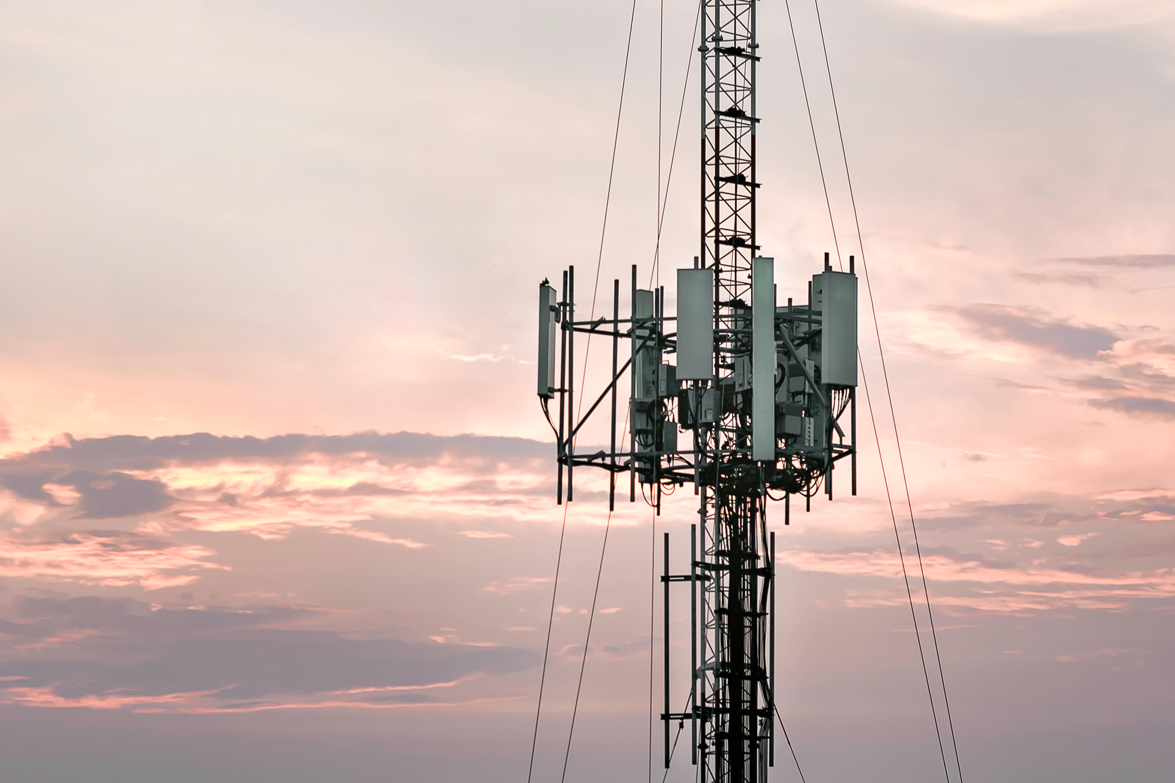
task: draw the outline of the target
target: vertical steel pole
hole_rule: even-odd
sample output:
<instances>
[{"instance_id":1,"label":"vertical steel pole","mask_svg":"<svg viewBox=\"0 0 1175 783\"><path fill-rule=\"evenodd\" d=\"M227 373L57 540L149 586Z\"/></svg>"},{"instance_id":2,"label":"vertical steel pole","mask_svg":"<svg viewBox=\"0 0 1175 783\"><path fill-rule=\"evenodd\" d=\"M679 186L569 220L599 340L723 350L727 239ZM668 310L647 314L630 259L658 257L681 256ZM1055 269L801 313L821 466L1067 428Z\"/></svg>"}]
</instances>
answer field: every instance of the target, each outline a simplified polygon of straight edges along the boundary
<instances>
[{"instance_id":1,"label":"vertical steel pole","mask_svg":"<svg viewBox=\"0 0 1175 783\"><path fill-rule=\"evenodd\" d=\"M771 700L770 709L769 765L774 767L774 744L777 703L776 698L775 659L775 612L776 576L775 531L770 532L770 560L769 569L770 591L769 634L769 678L770 684L769 691Z\"/></svg>"},{"instance_id":2,"label":"vertical steel pole","mask_svg":"<svg viewBox=\"0 0 1175 783\"><path fill-rule=\"evenodd\" d=\"M749 742L747 747L748 781L757 781L760 751L759 720L758 710L759 682L764 663L761 630L761 618L755 613L759 606L758 549L757 531L759 522L758 516L763 510L762 498L750 500L747 518L749 522L747 555L748 569L745 588L747 605L752 611L748 613L745 634L751 646L747 653L747 733Z\"/></svg>"},{"instance_id":3,"label":"vertical steel pole","mask_svg":"<svg viewBox=\"0 0 1175 783\"><path fill-rule=\"evenodd\" d=\"M707 42L710 37L708 8L704 8L700 20L699 50L701 54L699 101L700 141L699 147L700 161L699 171L700 175L699 201L700 215L700 249L699 264L701 268L706 268L706 260L710 255L708 251L707 177L707 134L710 118L708 109ZM701 739L694 744L700 751L698 774L700 783L708 783L710 759L713 749L708 741L710 736L709 723L712 717L705 713L710 699L704 674L698 679L701 690ZM707 634L710 600L710 587L703 583L702 592L701 619L698 642L701 655L700 662L704 665L709 657L707 649ZM701 531L699 559L706 560L707 488L703 486L700 495L699 519ZM704 433L700 420L695 419L695 441L702 440L701 447L696 446L695 460L700 459L701 453L709 449L708 437L703 437ZM701 383L696 383L698 414L702 408L701 399L704 392ZM717 395L717 376L718 353L715 349L715 377L713 393ZM715 294L717 289L718 268L715 258ZM713 580L717 575L712 571L709 575ZM699 672L695 666L695 677Z\"/></svg>"},{"instance_id":4,"label":"vertical steel pole","mask_svg":"<svg viewBox=\"0 0 1175 783\"><path fill-rule=\"evenodd\" d=\"M755 50L751 49L750 53L752 57L749 64L750 74L750 116L757 118L757 93L755 89L758 57ZM757 187L750 187L750 218L749 227L751 248L757 248ZM750 163L751 181L757 183L757 157L756 153L757 139L757 122L750 122ZM756 21L758 3L753 1L750 4L750 35L752 46L757 46Z\"/></svg>"},{"instance_id":5,"label":"vertical steel pole","mask_svg":"<svg viewBox=\"0 0 1175 783\"><path fill-rule=\"evenodd\" d=\"M826 484L826 492L829 500L833 500L833 473L834 463L832 459L831 438L832 428L830 423L827 427L826 441L829 445L827 453L826 462L825 478ZM830 406L828 416L830 422L834 413Z\"/></svg>"},{"instance_id":6,"label":"vertical steel pole","mask_svg":"<svg viewBox=\"0 0 1175 783\"><path fill-rule=\"evenodd\" d=\"M850 396L851 428L851 445L852 449L851 456L852 494L854 497L857 493L857 422L856 401L855 386L849 390Z\"/></svg>"},{"instance_id":7,"label":"vertical steel pole","mask_svg":"<svg viewBox=\"0 0 1175 783\"><path fill-rule=\"evenodd\" d=\"M568 326L568 422L567 452L568 456L567 475L567 502L573 502L573 475L575 428L577 427L574 403L574 299L575 295L574 266L570 266L568 270L568 289L569 293Z\"/></svg>"},{"instance_id":8,"label":"vertical steel pole","mask_svg":"<svg viewBox=\"0 0 1175 783\"><path fill-rule=\"evenodd\" d=\"M633 264L631 272L631 299L630 336L631 357L630 374L630 393L628 419L629 423L630 447L629 461L630 465L630 502L635 502L635 486L636 440L633 414L636 395L637 336L636 317L637 266Z\"/></svg>"},{"instance_id":9,"label":"vertical steel pole","mask_svg":"<svg viewBox=\"0 0 1175 783\"><path fill-rule=\"evenodd\" d=\"M698 49L701 54L700 83L699 95L700 105L699 117L700 121L700 186L699 190L700 200L700 267L706 268L707 250L707 133L709 118L707 95L708 88L707 71L707 42L709 38L708 25L709 18L708 9L703 9L700 19L700 33ZM718 264L714 263L716 277ZM701 783L705 783L704 773ZM714 289L717 291L717 281Z\"/></svg>"},{"instance_id":10,"label":"vertical steel pole","mask_svg":"<svg viewBox=\"0 0 1175 783\"><path fill-rule=\"evenodd\" d=\"M562 284L562 301L560 305L561 324L560 335L561 340L560 355L560 381L559 398L558 455L557 503L561 505L563 501L563 477L565 446L564 438L565 426L565 404L567 384L567 333L568 320L567 313L568 273L564 270Z\"/></svg>"},{"instance_id":11,"label":"vertical steel pole","mask_svg":"<svg viewBox=\"0 0 1175 783\"><path fill-rule=\"evenodd\" d=\"M618 358L619 326L618 314L619 310L619 282L617 278L614 282L614 306L612 352L611 416L610 417L610 459L609 482L609 511L613 511L615 506L616 468L616 425L617 403L617 390L618 380L617 376Z\"/></svg>"},{"instance_id":12,"label":"vertical steel pole","mask_svg":"<svg viewBox=\"0 0 1175 783\"><path fill-rule=\"evenodd\" d=\"M668 769L670 765L670 699L669 695L670 673L669 629L670 615L669 544L669 533L665 531L663 542L663 588L664 598L663 607L664 695L664 714L663 718L664 732L664 768Z\"/></svg>"},{"instance_id":13,"label":"vertical steel pole","mask_svg":"<svg viewBox=\"0 0 1175 783\"><path fill-rule=\"evenodd\" d=\"M653 406L650 413L653 418L653 445L652 471L655 513L659 517L661 508L661 495L660 472L665 422L661 416L659 400L662 370L659 351L662 326L663 289L655 287L653 291L654 297L653 328L651 332L654 342L653 356L655 360L654 378L656 379Z\"/></svg>"},{"instance_id":14,"label":"vertical steel pole","mask_svg":"<svg viewBox=\"0 0 1175 783\"><path fill-rule=\"evenodd\" d=\"M665 290L662 285L659 289L659 311L657 336L658 342L658 373L666 372L661 366L661 340L664 335ZM659 454L664 452L665 425L676 428L676 423L665 420L662 424L662 442L659 446ZM657 480L657 514L660 515L663 494L660 480ZM661 404L658 400L656 410L661 411ZM669 391L667 378L666 380L666 392ZM658 472L660 467L660 458L658 458ZM676 436L673 441L676 443Z\"/></svg>"},{"instance_id":15,"label":"vertical steel pole","mask_svg":"<svg viewBox=\"0 0 1175 783\"><path fill-rule=\"evenodd\" d=\"M698 640L699 666L695 671L698 678L700 710L699 716L701 735L700 741L699 778L700 783L707 783L709 764L712 749L707 741L710 716L707 712L707 706L711 697L705 672L708 659L708 625L711 614L709 586L718 577L712 569L703 568L710 573L702 575L709 577L698 586L701 595L699 633ZM702 487L699 511L699 540L698 561L708 566L706 543L707 537L707 503L710 496L708 488Z\"/></svg>"},{"instance_id":16,"label":"vertical steel pole","mask_svg":"<svg viewBox=\"0 0 1175 783\"><path fill-rule=\"evenodd\" d=\"M697 686L698 682L697 605L697 527L696 523L691 525L690 572L691 614L691 630L690 635L691 657L691 688L690 701L691 723L691 763L696 765L698 761L697 754Z\"/></svg>"}]
</instances>

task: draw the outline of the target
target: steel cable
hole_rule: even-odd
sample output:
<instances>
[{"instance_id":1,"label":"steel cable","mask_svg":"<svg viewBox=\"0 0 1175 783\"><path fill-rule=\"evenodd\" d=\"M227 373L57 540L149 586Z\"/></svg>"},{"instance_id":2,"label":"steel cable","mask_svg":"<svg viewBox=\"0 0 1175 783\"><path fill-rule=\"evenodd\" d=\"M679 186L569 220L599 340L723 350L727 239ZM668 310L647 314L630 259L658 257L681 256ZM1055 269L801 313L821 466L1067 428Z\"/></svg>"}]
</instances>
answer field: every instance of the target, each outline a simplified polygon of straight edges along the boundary
<instances>
[{"instance_id":1,"label":"steel cable","mask_svg":"<svg viewBox=\"0 0 1175 783\"><path fill-rule=\"evenodd\" d=\"M631 50L637 0L633 0L630 16L618 109L616 120L604 209L591 307L589 320L593 320L597 300L598 290L606 233L618 146ZM581 377L581 389L586 377L592 335L589 331L585 344L584 368ZM581 397L579 410L582 410L583 397Z\"/></svg>"},{"instance_id":2,"label":"steel cable","mask_svg":"<svg viewBox=\"0 0 1175 783\"><path fill-rule=\"evenodd\" d=\"M663 223L666 211L683 116L685 101L692 71L692 62L696 47L692 44L696 41L703 5L703 0L699 0L693 31L691 35L689 54L687 59L686 74L683 82L682 93L676 125L674 139L667 171L663 198L660 202L660 207L657 228L653 267L650 277L651 286L655 275L659 275L659 252Z\"/></svg>"},{"instance_id":3,"label":"steel cable","mask_svg":"<svg viewBox=\"0 0 1175 783\"><path fill-rule=\"evenodd\" d=\"M542 699L543 699L553 622L563 546L565 538L566 524L569 505L565 503L562 524L560 534L548 624L540 681L540 686L537 703L535 720L527 779L528 783L532 780L534 761L537 744L537 737L540 721Z\"/></svg>"},{"instance_id":4,"label":"steel cable","mask_svg":"<svg viewBox=\"0 0 1175 783\"><path fill-rule=\"evenodd\" d=\"M963 783L963 778L947 688L941 658L928 588L913 511L911 497L893 401L870 281L860 225L842 128L819 6L819 0L813 0L816 13L839 138L862 262L863 271L869 296L881 364L903 483L917 555L941 686L943 690L944 704L959 781Z\"/></svg>"},{"instance_id":5,"label":"steel cable","mask_svg":"<svg viewBox=\"0 0 1175 783\"><path fill-rule=\"evenodd\" d=\"M618 109L616 120L604 209L590 315L589 320L594 318L612 189L630 57L637 0L633 0L630 16ZM565 536L568 504L565 504L560 536L548 624L547 636L540 679L540 689L537 702L535 724L532 741L527 781L531 783L543 697L553 621L562 553ZM581 377L581 389L586 376L592 336L589 332L586 340L583 370ZM582 410L583 398L581 397L576 418ZM567 769L565 759L564 776ZM571 740L569 736L568 755ZM609 524L611 515L609 511Z\"/></svg>"},{"instance_id":6,"label":"steel cable","mask_svg":"<svg viewBox=\"0 0 1175 783\"><path fill-rule=\"evenodd\" d=\"M565 782L576 719L586 665L586 660L590 646L590 638L593 626L606 550L613 511L609 511L602 543L598 569L589 617L577 687L573 708L562 774L561 783Z\"/></svg>"},{"instance_id":7,"label":"steel cable","mask_svg":"<svg viewBox=\"0 0 1175 783\"><path fill-rule=\"evenodd\" d=\"M863 385L866 395L866 402L877 446L882 476L893 527L904 582L906 589L922 668L930 702L938 746L944 767L947 783L951 783L931 684L913 599L903 551L888 481L886 469L867 380L864 374L864 367L859 348L858 349L858 361L861 367Z\"/></svg>"},{"instance_id":8,"label":"steel cable","mask_svg":"<svg viewBox=\"0 0 1175 783\"><path fill-rule=\"evenodd\" d=\"M663 192L661 186L661 132L662 70L660 57L663 50L663 15L664 3L660 2L661 16L661 34L659 50L658 93L658 210L653 264L650 275L650 286L659 279L659 259L660 243L678 144L695 49L693 45L696 38L702 10L702 1L699 2L690 44L671 153ZM650 576L651 591L650 626L650 654L648 736L648 781L652 782L653 732L653 701L654 637L655 575L656 516L654 511L652 528L653 540L653 549Z\"/></svg>"},{"instance_id":9,"label":"steel cable","mask_svg":"<svg viewBox=\"0 0 1175 783\"><path fill-rule=\"evenodd\" d=\"M827 51L821 18L819 13L818 0L813 0L816 10L825 62L837 125L838 132L846 173L859 245L861 249L862 263L873 314L874 326L882 359L882 367L891 415L895 430L895 439L898 444L899 459L902 466L903 483L906 488L907 504L910 510L911 525L914 532L919 564L931 627L939 678L942 683L949 730L959 773L960 783L962 783L961 767L959 767L957 747L949 705L937 639L923 565L917 538L905 469L897 433L896 420L880 336L874 301L872 295L859 220L848 165L847 156ZM891 497L884 465L884 458L878 440L877 444L884 482L900 558L919 650L920 659L926 683L935 727L936 737L948 783L950 779L933 692L930 682L928 667L923 649L906 568ZM809 100L789 2L785 1L794 47L818 165L820 171L829 218L838 259L838 265L843 271L843 262L840 256L839 245L817 138ZM866 393L866 399L876 438L877 430L869 393L864 365L858 348L858 358L861 368L862 379Z\"/></svg>"},{"instance_id":10,"label":"steel cable","mask_svg":"<svg viewBox=\"0 0 1175 783\"><path fill-rule=\"evenodd\" d=\"M790 8L790 0L785 0L785 8L787 12L789 27L793 41L799 74L812 136L828 214L832 228L832 234L839 264L841 260L841 256L829 194L821 157L811 108L799 50Z\"/></svg>"},{"instance_id":11,"label":"steel cable","mask_svg":"<svg viewBox=\"0 0 1175 783\"><path fill-rule=\"evenodd\" d=\"M789 735L776 706L773 701L773 708L793 760L802 783L806 783L806 779L801 768Z\"/></svg>"}]
</instances>

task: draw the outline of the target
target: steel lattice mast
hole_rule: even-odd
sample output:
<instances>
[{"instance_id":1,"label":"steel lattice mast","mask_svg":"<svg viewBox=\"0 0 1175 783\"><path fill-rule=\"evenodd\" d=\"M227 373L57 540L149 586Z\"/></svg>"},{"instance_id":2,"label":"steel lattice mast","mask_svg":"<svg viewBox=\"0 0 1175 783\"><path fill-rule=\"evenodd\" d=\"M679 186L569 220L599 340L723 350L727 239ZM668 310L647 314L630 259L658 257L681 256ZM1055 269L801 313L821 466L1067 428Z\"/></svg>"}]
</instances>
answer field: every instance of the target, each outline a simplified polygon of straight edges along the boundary
<instances>
[{"instance_id":1,"label":"steel lattice mast","mask_svg":"<svg viewBox=\"0 0 1175 783\"><path fill-rule=\"evenodd\" d=\"M766 780L773 718L767 663L767 604L772 566L765 530L765 502L756 466L734 455L749 449L751 434L749 418L737 407L705 432L705 454L699 472L714 479L702 482L700 497L701 559L697 565L708 578L702 582L699 647L701 656L696 685L701 732L699 746L702 780L718 783L759 783ZM749 360L751 349L749 327L752 262L756 252L756 114L755 83L757 56L755 0L707 0L703 6L701 30L702 164L701 264L714 270L715 378L732 375L736 361Z\"/></svg>"}]
</instances>

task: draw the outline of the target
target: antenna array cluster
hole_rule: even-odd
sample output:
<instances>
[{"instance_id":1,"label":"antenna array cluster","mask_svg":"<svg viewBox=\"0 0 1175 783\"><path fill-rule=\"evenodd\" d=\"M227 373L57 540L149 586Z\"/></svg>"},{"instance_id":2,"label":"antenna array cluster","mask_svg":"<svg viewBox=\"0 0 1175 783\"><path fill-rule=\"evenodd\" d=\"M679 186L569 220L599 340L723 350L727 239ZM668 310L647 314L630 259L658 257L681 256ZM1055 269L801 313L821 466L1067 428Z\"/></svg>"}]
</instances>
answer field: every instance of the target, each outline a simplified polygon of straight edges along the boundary
<instances>
[{"instance_id":1,"label":"antenna array cluster","mask_svg":"<svg viewBox=\"0 0 1175 783\"><path fill-rule=\"evenodd\" d=\"M735 315L727 329L718 317L714 269L697 267L677 270L676 315L667 314L665 289L638 289L634 265L630 312L622 320L617 300L613 317L576 321L574 297L575 267L565 270L561 293L544 280L539 291L538 393L547 411L557 402L558 502L572 498L575 467L600 467L613 473L609 507L613 507L617 473L630 475L630 500L635 500L637 483L649 486L659 507L662 488L673 485L716 486L754 495L769 495L769 491L813 497L821 488L832 497L832 470L838 461L849 457L852 468L852 493L856 491L855 390L857 383L857 279L854 272L833 272L825 257L825 269L810 279L806 302L777 304L773 258L755 257L752 264L750 300L719 303ZM614 376L581 418L576 416L572 371L577 333L612 339ZM610 440L608 450L575 451L578 433L610 397ZM620 386L628 376L627 443L617 448L617 434L626 428L617 415ZM620 340L628 343L624 364L618 368Z\"/></svg>"},{"instance_id":2,"label":"antenna array cluster","mask_svg":"<svg viewBox=\"0 0 1175 783\"><path fill-rule=\"evenodd\" d=\"M807 507L820 488L832 499L834 465L843 459L851 460L851 493L856 494L857 282L851 257L849 273L831 270L826 253L824 270L810 278L806 302L778 304L772 258L754 257L751 264L750 300L719 301L715 270L698 266L677 270L676 315L668 315L665 288L639 289L633 266L629 316L619 318L619 280L614 281L613 318L576 320L574 266L564 271L561 293L544 281L539 290L538 394L549 417L552 403L557 403L558 502L573 500L575 468L601 468L609 472L609 509L614 508L618 475L629 474L629 501L635 500L637 484L647 487L659 514L664 489L691 484L699 498L699 525L692 525L690 574L669 574L669 534L664 537L664 763L669 767L669 723L690 720L693 763L703 760L703 781L766 783L767 768L774 764L774 626L775 558L774 533L766 529L767 500L783 500L786 524L790 523L790 495L804 496ZM691 684L689 710L675 714L669 707L669 583L689 582L691 593ZM611 378L582 416L577 415L574 373L576 335L594 335L611 339ZM608 402L609 448L577 452L576 441L582 426ZM620 391L627 376L627 444L618 444ZM622 340L628 351L620 366Z\"/></svg>"},{"instance_id":3,"label":"antenna array cluster","mask_svg":"<svg viewBox=\"0 0 1175 783\"><path fill-rule=\"evenodd\" d=\"M574 266L564 271L560 291L543 281L539 293L538 396L557 436L557 502L573 501L575 470L590 467L609 472L609 509L614 508L617 480L627 472L631 502L639 486L660 513L664 490L691 484L698 499L698 522L691 526L690 572L670 575L666 533L664 585L664 731L666 768L670 761L669 723L691 721L691 761L699 766L700 783L765 783L774 759L774 620L775 572L774 534L766 529L767 500L783 500L785 525L789 522L791 495L804 496L807 508L820 490L832 497L834 467L849 458L852 493L856 492L857 281L851 257L848 273L833 271L825 254L824 269L811 277L806 297L777 301L774 260L760 256L757 240L756 108L756 0L702 0L699 48L701 55L701 247L692 267L677 270L676 313L669 315L665 288L639 289L634 265L627 317L620 316L620 281L614 281L612 316L576 320ZM670 583L690 585L690 687L687 711L675 713L670 708L669 612ZM597 396L578 400L575 387L576 345L587 334L611 341L611 377ZM606 448L577 449L582 427L607 410L609 439ZM621 398L627 380L627 405Z\"/></svg>"}]
</instances>

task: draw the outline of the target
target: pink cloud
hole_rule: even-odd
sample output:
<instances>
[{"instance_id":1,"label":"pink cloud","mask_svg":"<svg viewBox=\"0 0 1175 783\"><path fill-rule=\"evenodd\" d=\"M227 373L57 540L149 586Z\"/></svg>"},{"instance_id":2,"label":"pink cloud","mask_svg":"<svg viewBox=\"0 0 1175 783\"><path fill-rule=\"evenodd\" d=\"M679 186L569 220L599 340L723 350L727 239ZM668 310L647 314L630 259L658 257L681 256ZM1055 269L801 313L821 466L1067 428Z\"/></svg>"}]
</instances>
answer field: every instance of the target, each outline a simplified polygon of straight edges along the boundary
<instances>
[{"instance_id":1,"label":"pink cloud","mask_svg":"<svg viewBox=\"0 0 1175 783\"><path fill-rule=\"evenodd\" d=\"M1083 542L1089 539L1101 535L1098 533L1088 533L1066 536L1057 537L1057 542L1066 547L1074 547L1078 546Z\"/></svg>"},{"instance_id":2,"label":"pink cloud","mask_svg":"<svg viewBox=\"0 0 1175 783\"><path fill-rule=\"evenodd\" d=\"M351 533L376 520L412 520L422 518L458 521L548 519L549 501L544 490L550 477L508 467L488 478L467 470L458 459L421 466L387 465L372 456L361 454L327 455L311 453L288 465L228 461L208 466L181 466L130 473L138 478L162 481L178 500L165 523L213 532L246 532L268 540L284 539L295 529L315 528L415 548L424 545L374 533ZM473 530L461 533L472 538L509 537L509 534Z\"/></svg>"},{"instance_id":3,"label":"pink cloud","mask_svg":"<svg viewBox=\"0 0 1175 783\"><path fill-rule=\"evenodd\" d=\"M933 604L958 610L1017 614L1041 612L1062 608L1119 611L1126 610L1134 599L1166 599L1175 597L1175 569L1094 573L1043 567L1049 558L1036 559L1031 566L990 563L977 556L932 554L923 558L928 580L936 586ZM791 552L779 554L780 561L799 570L853 576L871 576L896 580L901 578L901 566L895 551L873 550L862 552ZM908 599L901 590L850 590L844 604L856 608L903 605ZM919 587L918 576L912 576L913 586ZM907 558L907 568L914 567Z\"/></svg>"},{"instance_id":4,"label":"pink cloud","mask_svg":"<svg viewBox=\"0 0 1175 783\"><path fill-rule=\"evenodd\" d=\"M363 701L364 697L398 694L406 696L459 686L472 678L461 680L415 686L401 686L355 689L327 692L308 698L304 695L287 698L277 698L239 704L225 703L217 698L226 688L212 690L146 695L111 692L73 697L59 695L48 687L11 688L0 691L0 703L28 707L103 710L114 710L146 714L160 713L189 714L245 713L282 710L331 709L361 710L424 707L452 707L492 701L513 700L519 696L479 697L469 696L446 699L431 698L426 701Z\"/></svg>"},{"instance_id":5,"label":"pink cloud","mask_svg":"<svg viewBox=\"0 0 1175 783\"><path fill-rule=\"evenodd\" d=\"M137 585L149 589L186 585L196 580L203 569L229 569L206 561L216 553L202 546L176 544L148 535L110 531L89 531L37 537L26 535L0 534L0 576L75 582L88 585L115 586Z\"/></svg>"},{"instance_id":6,"label":"pink cloud","mask_svg":"<svg viewBox=\"0 0 1175 783\"><path fill-rule=\"evenodd\" d=\"M504 582L492 582L479 591L483 593L494 593L502 595L507 595L524 590L534 589L552 581L550 578L526 577L513 577Z\"/></svg>"}]
</instances>

